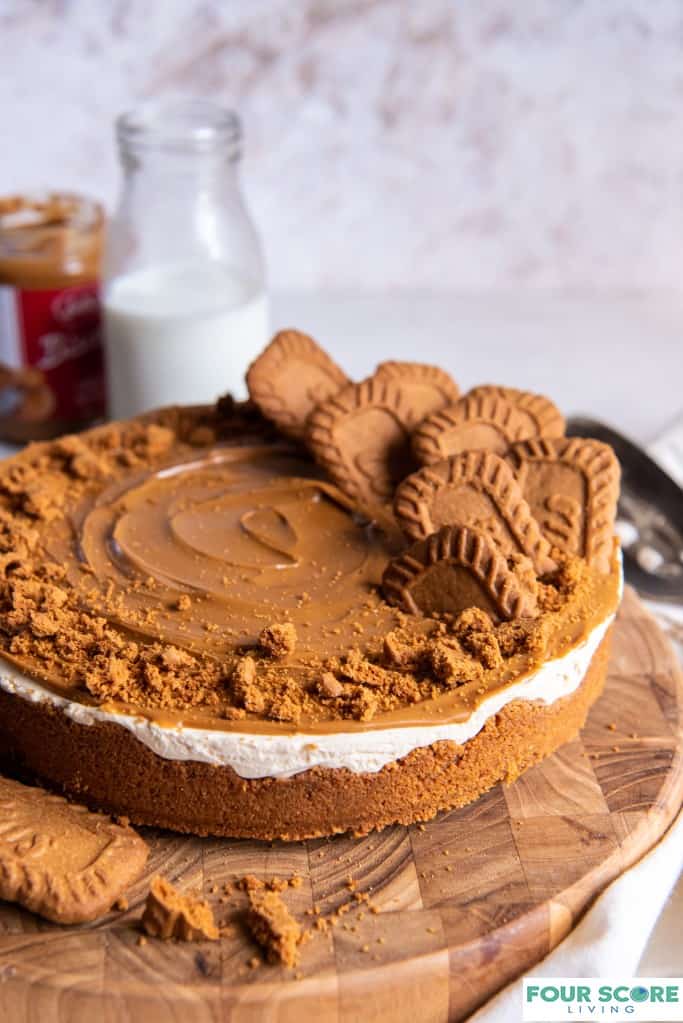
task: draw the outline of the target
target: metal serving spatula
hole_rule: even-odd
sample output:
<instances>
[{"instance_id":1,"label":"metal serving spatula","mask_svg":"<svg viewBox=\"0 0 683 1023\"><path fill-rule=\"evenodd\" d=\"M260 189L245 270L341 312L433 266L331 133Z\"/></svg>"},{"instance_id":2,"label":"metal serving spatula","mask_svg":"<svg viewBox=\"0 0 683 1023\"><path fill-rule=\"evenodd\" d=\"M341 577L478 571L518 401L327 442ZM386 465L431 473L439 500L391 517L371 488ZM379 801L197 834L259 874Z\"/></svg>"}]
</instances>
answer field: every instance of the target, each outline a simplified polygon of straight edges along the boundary
<instances>
[{"instance_id":1,"label":"metal serving spatula","mask_svg":"<svg viewBox=\"0 0 683 1023\"><path fill-rule=\"evenodd\" d=\"M610 427L587 417L575 416L567 421L567 435L589 437L608 443L614 449L622 468L621 496L619 500L616 527L622 546L626 578L640 593L655 600L683 602L683 489L640 448Z\"/></svg>"}]
</instances>

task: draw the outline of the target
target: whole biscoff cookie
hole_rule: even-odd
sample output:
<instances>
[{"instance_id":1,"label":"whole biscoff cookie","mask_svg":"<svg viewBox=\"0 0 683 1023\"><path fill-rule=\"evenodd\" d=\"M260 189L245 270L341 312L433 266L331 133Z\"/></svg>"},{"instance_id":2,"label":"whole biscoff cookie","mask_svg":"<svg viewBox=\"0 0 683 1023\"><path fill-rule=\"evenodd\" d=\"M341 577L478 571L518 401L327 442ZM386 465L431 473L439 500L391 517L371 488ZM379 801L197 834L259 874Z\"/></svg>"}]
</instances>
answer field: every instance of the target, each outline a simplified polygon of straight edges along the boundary
<instances>
[{"instance_id":1,"label":"whole biscoff cookie","mask_svg":"<svg viewBox=\"0 0 683 1023\"><path fill-rule=\"evenodd\" d=\"M463 526L445 526L435 533L415 543L404 553L391 561L384 572L382 586L386 599L412 614L459 613L468 608L477 607L489 614L494 621L523 617L535 617L537 613L536 594L527 573L513 571L490 534Z\"/></svg>"},{"instance_id":2,"label":"whole biscoff cookie","mask_svg":"<svg viewBox=\"0 0 683 1023\"><path fill-rule=\"evenodd\" d=\"M520 412L512 403L497 395L472 396L467 395L456 403L429 416L418 427L413 434L413 447L420 464L430 465L469 450L489 450L500 455L504 454L510 444L530 436L528 423Z\"/></svg>"},{"instance_id":3,"label":"whole biscoff cookie","mask_svg":"<svg viewBox=\"0 0 683 1023\"><path fill-rule=\"evenodd\" d=\"M385 379L394 381L400 385L418 418L422 419L434 412L457 401L461 393L454 380L444 370L432 365L411 362L387 361L379 364L374 374L375 379Z\"/></svg>"},{"instance_id":4,"label":"whole biscoff cookie","mask_svg":"<svg viewBox=\"0 0 683 1023\"><path fill-rule=\"evenodd\" d=\"M541 533L512 471L503 459L489 451L471 451L424 468L411 475L398 486L394 501L394 511L397 519L406 534L413 539L423 539L445 525L467 526L490 533L504 554L521 553L530 558L537 573L542 574L557 567L550 554L550 544Z\"/></svg>"},{"instance_id":5,"label":"whole biscoff cookie","mask_svg":"<svg viewBox=\"0 0 683 1023\"><path fill-rule=\"evenodd\" d=\"M513 404L525 419L529 430L529 436L554 437L560 437L564 435L565 429L565 421L558 408L545 396L514 388L494 385L482 385L472 389L468 392L467 397L479 397L489 395L501 397Z\"/></svg>"},{"instance_id":6,"label":"whole biscoff cookie","mask_svg":"<svg viewBox=\"0 0 683 1023\"><path fill-rule=\"evenodd\" d=\"M287 435L299 439L304 436L306 419L314 407L349 384L349 378L312 338L296 330L284 330L277 334L263 352L249 367L246 379L250 396L265 417L273 421Z\"/></svg>"},{"instance_id":7,"label":"whole biscoff cookie","mask_svg":"<svg viewBox=\"0 0 683 1023\"><path fill-rule=\"evenodd\" d=\"M148 856L148 846L131 828L116 825L106 816L89 812L85 807L69 803L62 797L0 777L0 898L17 903L50 920L64 924L82 923L93 920L109 910L116 900L142 872Z\"/></svg>"},{"instance_id":8,"label":"whole biscoff cookie","mask_svg":"<svg viewBox=\"0 0 683 1023\"><path fill-rule=\"evenodd\" d=\"M307 442L316 459L327 471L342 491L355 500L365 504L390 501L397 483L416 467L410 444L410 433L419 419L419 413L400 385L392 380L372 377L356 385L352 385L319 406L311 413L307 426Z\"/></svg>"},{"instance_id":9,"label":"whole biscoff cookie","mask_svg":"<svg viewBox=\"0 0 683 1023\"><path fill-rule=\"evenodd\" d=\"M613 450L607 445L596 440L580 438L560 438L556 439L533 439L512 445L507 457L533 514L550 543L562 550L583 557L602 572L609 572L613 553L615 515L619 491L620 467Z\"/></svg>"}]
</instances>

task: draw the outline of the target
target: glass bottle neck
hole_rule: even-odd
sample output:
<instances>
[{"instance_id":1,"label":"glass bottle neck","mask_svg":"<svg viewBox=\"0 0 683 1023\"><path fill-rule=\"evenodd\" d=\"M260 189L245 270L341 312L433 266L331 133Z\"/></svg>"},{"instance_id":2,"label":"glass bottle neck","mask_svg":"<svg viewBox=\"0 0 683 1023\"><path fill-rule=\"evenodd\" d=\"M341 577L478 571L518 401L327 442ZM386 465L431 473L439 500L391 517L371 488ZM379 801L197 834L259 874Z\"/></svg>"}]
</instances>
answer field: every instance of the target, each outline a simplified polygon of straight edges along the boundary
<instances>
[{"instance_id":1,"label":"glass bottle neck","mask_svg":"<svg viewBox=\"0 0 683 1023\"><path fill-rule=\"evenodd\" d=\"M189 173L190 168L196 168L198 173L209 174L236 164L241 154L241 125L235 114L206 101L187 100L179 103L167 102L150 103L134 111L121 115L116 124L116 131L122 163L126 171L135 172L138 168L175 173Z\"/></svg>"}]
</instances>

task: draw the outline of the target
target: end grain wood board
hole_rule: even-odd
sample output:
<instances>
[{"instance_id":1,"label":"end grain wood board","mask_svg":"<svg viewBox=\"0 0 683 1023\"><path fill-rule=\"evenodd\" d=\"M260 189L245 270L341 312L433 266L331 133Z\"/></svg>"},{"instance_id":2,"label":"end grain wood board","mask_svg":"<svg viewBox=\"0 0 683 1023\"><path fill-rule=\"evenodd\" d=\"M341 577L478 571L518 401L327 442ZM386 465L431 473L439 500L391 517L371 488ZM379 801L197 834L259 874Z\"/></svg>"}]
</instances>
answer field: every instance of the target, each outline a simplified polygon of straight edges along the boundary
<instances>
[{"instance_id":1,"label":"end grain wood board","mask_svg":"<svg viewBox=\"0 0 683 1023\"><path fill-rule=\"evenodd\" d=\"M53 926L15 907L0 902L0 1020L16 1023L61 1023L84 1020L206 1023L218 1021L422 1021L461 1020L512 978L529 969L562 940L596 894L655 844L675 817L683 798L683 685L673 650L632 593L627 592L617 623L608 684L580 736L508 787L499 786L474 804L422 826L391 828L363 839L344 837L289 845L188 838L148 831L152 852L146 874L129 894L130 908L81 929ZM264 878L301 874L304 883L284 896L292 911L309 925L314 904L324 915L354 899L346 880L353 877L359 891L370 891L375 913L360 903L327 932L317 932L303 950L299 974L276 966L248 967L255 951L241 927L242 906L219 902L222 884L248 872ZM151 876L160 871L184 890L200 890L215 906L220 921L233 917L235 933L215 943L179 944L150 940L139 946L138 923Z\"/></svg>"}]
</instances>

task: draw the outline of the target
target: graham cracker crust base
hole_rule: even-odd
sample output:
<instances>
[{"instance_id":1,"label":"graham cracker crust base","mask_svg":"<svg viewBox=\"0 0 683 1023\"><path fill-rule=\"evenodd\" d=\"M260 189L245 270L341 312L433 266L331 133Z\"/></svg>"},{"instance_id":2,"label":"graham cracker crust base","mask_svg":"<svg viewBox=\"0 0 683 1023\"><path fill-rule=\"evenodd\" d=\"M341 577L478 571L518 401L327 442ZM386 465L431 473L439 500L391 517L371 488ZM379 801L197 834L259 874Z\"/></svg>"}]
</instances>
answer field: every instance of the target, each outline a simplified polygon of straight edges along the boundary
<instances>
[{"instance_id":1,"label":"graham cracker crust base","mask_svg":"<svg viewBox=\"0 0 683 1023\"><path fill-rule=\"evenodd\" d=\"M357 774L346 769L314 768L288 778L243 779L229 767L161 758L117 724L81 725L47 704L35 704L0 690L0 755L10 770L36 779L97 810L128 817L132 822L196 834L269 840L300 840L351 831L359 835L397 823L406 825L431 818L438 812L467 805L500 781L508 783L578 734L590 708L602 691L606 677L611 639L611 627L593 656L583 681L574 693L547 706L537 702L515 701L491 718L477 735L463 745L443 741L415 750L376 773Z\"/></svg>"}]
</instances>

